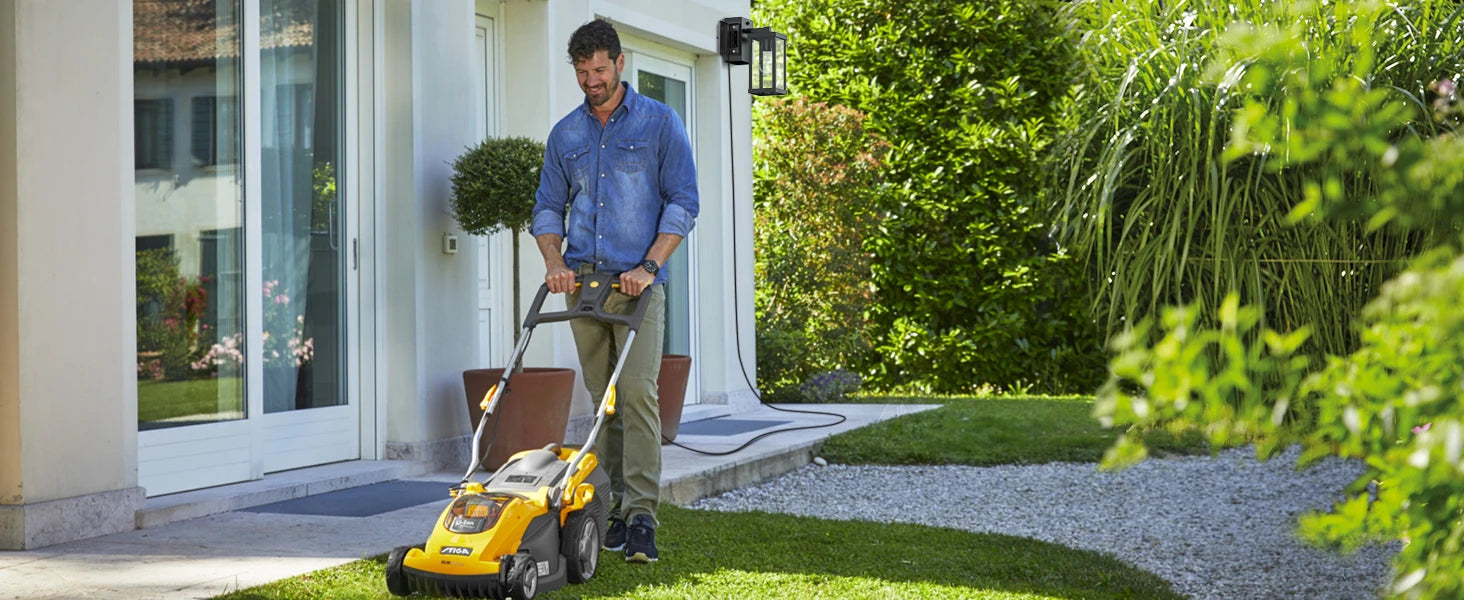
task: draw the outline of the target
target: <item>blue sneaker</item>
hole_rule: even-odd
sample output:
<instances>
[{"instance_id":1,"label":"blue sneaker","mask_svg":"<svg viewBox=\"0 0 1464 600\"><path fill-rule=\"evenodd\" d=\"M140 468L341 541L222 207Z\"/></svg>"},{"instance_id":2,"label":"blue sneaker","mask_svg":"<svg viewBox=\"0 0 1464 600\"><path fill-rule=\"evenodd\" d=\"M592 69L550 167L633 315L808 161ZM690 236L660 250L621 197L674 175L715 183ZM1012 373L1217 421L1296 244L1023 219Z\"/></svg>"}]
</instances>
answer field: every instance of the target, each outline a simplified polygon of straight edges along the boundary
<instances>
[{"instance_id":1,"label":"blue sneaker","mask_svg":"<svg viewBox=\"0 0 1464 600\"><path fill-rule=\"evenodd\" d=\"M655 563L658 559L658 553L655 541L655 526L654 521L648 514L637 514L632 517L625 549L625 558L626 562L647 563Z\"/></svg>"},{"instance_id":2,"label":"blue sneaker","mask_svg":"<svg viewBox=\"0 0 1464 600\"><path fill-rule=\"evenodd\" d=\"M626 521L618 517L613 516L608 519L608 526L602 546L604 550L611 551L622 551L626 545L627 529Z\"/></svg>"}]
</instances>

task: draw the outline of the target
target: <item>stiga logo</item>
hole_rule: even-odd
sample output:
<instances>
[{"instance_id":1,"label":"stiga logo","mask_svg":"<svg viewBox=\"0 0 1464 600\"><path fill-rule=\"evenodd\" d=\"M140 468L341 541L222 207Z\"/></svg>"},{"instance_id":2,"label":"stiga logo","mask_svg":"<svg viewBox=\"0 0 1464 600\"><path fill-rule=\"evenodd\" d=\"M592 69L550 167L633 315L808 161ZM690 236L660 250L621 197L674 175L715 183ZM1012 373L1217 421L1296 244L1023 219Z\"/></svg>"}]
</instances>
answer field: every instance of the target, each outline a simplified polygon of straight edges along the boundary
<instances>
[{"instance_id":1,"label":"stiga logo","mask_svg":"<svg viewBox=\"0 0 1464 600\"><path fill-rule=\"evenodd\" d=\"M457 547L445 546L440 549L440 554L447 555L462 556L466 557L472 555L472 548L466 547Z\"/></svg>"}]
</instances>

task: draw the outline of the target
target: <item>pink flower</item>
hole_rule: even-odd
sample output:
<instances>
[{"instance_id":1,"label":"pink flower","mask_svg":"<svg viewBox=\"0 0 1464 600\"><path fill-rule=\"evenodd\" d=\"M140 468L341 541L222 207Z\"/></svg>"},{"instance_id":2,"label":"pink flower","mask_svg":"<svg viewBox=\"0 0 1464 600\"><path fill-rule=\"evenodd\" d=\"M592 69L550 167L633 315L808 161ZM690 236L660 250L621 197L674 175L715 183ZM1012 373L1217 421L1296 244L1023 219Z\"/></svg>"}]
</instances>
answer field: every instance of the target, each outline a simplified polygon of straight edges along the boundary
<instances>
[{"instance_id":1,"label":"pink flower","mask_svg":"<svg viewBox=\"0 0 1464 600\"><path fill-rule=\"evenodd\" d=\"M1411 431L1415 434L1419 434L1430 430L1431 422L1422 425L1413 427Z\"/></svg>"}]
</instances>

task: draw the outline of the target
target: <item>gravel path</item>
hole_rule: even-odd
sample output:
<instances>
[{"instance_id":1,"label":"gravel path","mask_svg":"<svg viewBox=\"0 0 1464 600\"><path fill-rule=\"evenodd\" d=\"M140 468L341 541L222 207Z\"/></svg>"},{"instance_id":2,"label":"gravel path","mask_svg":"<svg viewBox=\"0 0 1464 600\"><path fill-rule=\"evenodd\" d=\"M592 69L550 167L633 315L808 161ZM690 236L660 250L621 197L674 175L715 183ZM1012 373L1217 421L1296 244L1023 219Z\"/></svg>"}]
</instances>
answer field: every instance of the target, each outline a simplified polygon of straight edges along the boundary
<instances>
[{"instance_id":1,"label":"gravel path","mask_svg":"<svg viewBox=\"0 0 1464 600\"><path fill-rule=\"evenodd\" d=\"M1312 509L1328 508L1362 471L1358 464L1330 459L1306 470L1295 470L1296 449L1266 462L1256 461L1250 448L1224 450L1219 456L1150 459L1122 472L1101 472L1092 464L1059 463L1028 466L966 467L808 466L773 480L698 501L692 508L731 511L757 510L828 518L897 521L1027 537L1110 554L1170 581L1177 591L1195 599L1371 599L1387 582L1395 546L1370 545L1346 556L1310 547L1294 535L1297 516Z\"/></svg>"}]
</instances>

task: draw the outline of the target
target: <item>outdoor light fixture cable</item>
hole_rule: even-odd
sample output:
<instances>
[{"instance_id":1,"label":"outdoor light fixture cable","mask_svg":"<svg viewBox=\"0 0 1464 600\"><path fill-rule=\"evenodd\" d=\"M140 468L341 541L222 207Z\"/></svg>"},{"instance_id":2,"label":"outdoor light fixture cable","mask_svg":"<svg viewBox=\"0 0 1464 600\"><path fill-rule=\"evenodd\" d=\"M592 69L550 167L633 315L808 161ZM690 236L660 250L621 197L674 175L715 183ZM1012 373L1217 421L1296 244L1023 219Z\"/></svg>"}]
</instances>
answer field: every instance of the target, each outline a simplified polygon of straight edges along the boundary
<instances>
[{"instance_id":1,"label":"outdoor light fixture cable","mask_svg":"<svg viewBox=\"0 0 1464 600\"><path fill-rule=\"evenodd\" d=\"M837 417L837 421L826 424L782 428L760 434L750 439L733 450L720 452L704 451L681 444L661 436L666 443L700 454L712 456L723 456L733 454L766 437L779 433L836 426L846 421L846 416L830 412L781 408L767 402L761 393L751 381L743 356L743 351L740 335L740 296L736 282L738 253L737 248L738 239L737 235L735 161L735 138L732 106L733 100L731 88L731 64L724 62L726 67L727 81L729 140L729 167L734 176L731 188L733 261L734 325L734 333L739 365L745 382L761 404L777 411Z\"/></svg>"}]
</instances>

